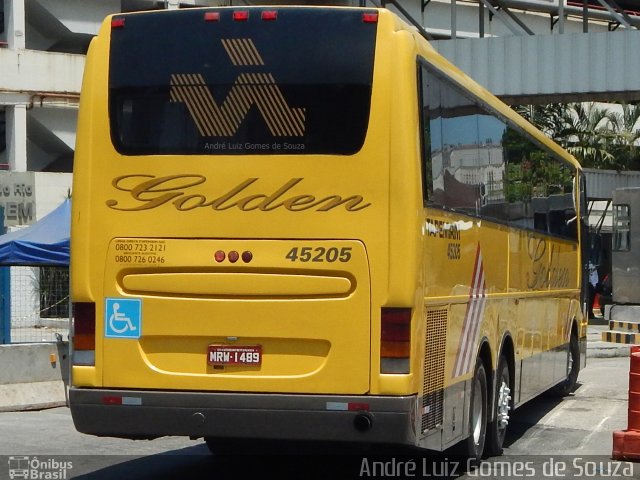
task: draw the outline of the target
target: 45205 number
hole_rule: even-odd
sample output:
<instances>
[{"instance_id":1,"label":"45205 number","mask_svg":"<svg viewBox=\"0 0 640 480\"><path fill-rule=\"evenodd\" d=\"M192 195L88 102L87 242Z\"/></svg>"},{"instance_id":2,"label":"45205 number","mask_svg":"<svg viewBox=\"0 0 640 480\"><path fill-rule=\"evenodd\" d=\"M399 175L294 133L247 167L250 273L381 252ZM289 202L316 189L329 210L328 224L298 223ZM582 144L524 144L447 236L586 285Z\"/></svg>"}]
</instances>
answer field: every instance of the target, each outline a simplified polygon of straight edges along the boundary
<instances>
[{"instance_id":1,"label":"45205 number","mask_svg":"<svg viewBox=\"0 0 640 480\"><path fill-rule=\"evenodd\" d=\"M352 255L352 247L344 247L340 248L334 247L327 248L323 247L294 247L289 251L285 257L286 258L293 262L327 262L331 263L336 262L350 262Z\"/></svg>"}]
</instances>

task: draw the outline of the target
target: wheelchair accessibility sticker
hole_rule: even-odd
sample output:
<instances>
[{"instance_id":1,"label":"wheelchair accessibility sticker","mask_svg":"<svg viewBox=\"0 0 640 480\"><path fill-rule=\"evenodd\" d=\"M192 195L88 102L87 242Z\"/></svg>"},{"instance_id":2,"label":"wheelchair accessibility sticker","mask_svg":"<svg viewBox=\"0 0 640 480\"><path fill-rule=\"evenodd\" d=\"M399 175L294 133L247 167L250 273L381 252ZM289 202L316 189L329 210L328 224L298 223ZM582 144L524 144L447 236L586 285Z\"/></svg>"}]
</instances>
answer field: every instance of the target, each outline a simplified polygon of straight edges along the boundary
<instances>
[{"instance_id":1,"label":"wheelchair accessibility sticker","mask_svg":"<svg viewBox=\"0 0 640 480\"><path fill-rule=\"evenodd\" d=\"M127 338L136 339L141 337L141 299L110 298L105 298L105 337L112 338Z\"/></svg>"}]
</instances>

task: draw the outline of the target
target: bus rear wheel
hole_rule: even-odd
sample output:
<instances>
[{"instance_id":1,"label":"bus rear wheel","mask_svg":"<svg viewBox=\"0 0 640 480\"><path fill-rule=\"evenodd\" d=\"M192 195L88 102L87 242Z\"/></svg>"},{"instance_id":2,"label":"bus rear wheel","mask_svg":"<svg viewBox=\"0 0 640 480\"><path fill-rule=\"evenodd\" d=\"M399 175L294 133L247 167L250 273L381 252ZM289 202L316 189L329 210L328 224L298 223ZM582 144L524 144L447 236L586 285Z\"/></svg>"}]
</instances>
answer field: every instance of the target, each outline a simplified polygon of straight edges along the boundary
<instances>
[{"instance_id":1,"label":"bus rear wheel","mask_svg":"<svg viewBox=\"0 0 640 480\"><path fill-rule=\"evenodd\" d=\"M469 460L471 464L478 464L482 457L485 445L487 429L487 379L486 370L484 364L480 358L477 359L471 386L471 399L469 411L469 437L463 442L464 448L464 454Z\"/></svg>"},{"instance_id":2,"label":"bus rear wheel","mask_svg":"<svg viewBox=\"0 0 640 480\"><path fill-rule=\"evenodd\" d=\"M501 455L503 452L503 445L505 440L512 404L511 385L510 381L509 364L505 356L501 355L496 372L496 390L494 394L493 415L493 421L489 424L488 431L487 454L492 456Z\"/></svg>"}]
</instances>

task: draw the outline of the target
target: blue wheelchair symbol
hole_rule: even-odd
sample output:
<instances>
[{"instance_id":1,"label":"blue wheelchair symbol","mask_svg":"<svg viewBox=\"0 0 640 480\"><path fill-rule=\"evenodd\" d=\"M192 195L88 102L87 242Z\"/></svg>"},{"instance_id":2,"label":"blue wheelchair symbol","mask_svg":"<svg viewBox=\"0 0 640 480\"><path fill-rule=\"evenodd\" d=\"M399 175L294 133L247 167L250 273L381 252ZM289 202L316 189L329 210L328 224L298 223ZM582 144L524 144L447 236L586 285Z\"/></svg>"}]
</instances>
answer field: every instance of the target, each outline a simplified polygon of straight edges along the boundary
<instances>
[{"instance_id":1,"label":"blue wheelchair symbol","mask_svg":"<svg viewBox=\"0 0 640 480\"><path fill-rule=\"evenodd\" d=\"M105 337L114 338L140 338L141 334L141 299L105 298Z\"/></svg>"}]
</instances>

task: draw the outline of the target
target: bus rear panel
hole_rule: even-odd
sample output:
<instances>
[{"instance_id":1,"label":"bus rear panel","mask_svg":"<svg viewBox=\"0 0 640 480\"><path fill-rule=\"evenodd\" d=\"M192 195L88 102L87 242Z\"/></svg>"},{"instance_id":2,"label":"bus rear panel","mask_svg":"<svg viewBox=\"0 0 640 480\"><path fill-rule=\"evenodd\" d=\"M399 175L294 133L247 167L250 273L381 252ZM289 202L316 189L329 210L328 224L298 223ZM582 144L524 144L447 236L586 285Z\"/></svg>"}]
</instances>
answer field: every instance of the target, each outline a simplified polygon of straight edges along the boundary
<instances>
[{"instance_id":1,"label":"bus rear panel","mask_svg":"<svg viewBox=\"0 0 640 480\"><path fill-rule=\"evenodd\" d=\"M412 346L407 332L415 296L415 266L409 267L409 294L402 284L395 295L388 288L389 203L388 100L374 93L386 85L373 83L379 23L392 26L374 10L307 8L220 8L118 15L108 19L90 48L84 80L74 178L72 285L75 310L73 386L69 395L75 426L84 433L135 438L180 435L226 438L272 438L415 443L416 386L408 358ZM384 316L391 331L381 354L381 323ZM416 195L417 182L402 195Z\"/></svg>"}]
</instances>

